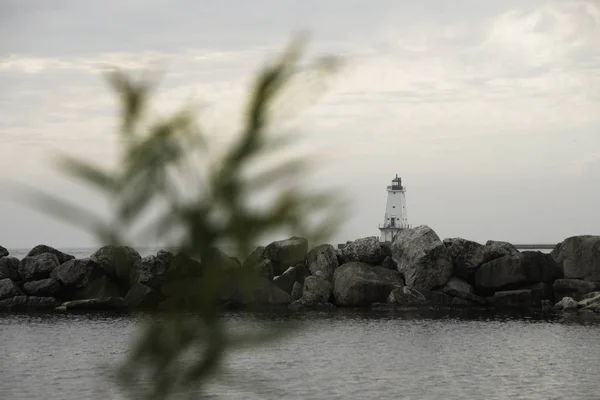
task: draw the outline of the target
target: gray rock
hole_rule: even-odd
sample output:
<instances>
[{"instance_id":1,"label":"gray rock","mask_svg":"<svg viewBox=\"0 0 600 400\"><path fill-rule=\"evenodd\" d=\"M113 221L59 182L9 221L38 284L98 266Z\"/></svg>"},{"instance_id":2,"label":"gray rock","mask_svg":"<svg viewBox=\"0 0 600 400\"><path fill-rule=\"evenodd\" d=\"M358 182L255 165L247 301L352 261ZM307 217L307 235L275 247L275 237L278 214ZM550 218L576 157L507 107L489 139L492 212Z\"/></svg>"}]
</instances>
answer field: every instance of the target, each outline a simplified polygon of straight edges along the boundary
<instances>
[{"instance_id":1,"label":"gray rock","mask_svg":"<svg viewBox=\"0 0 600 400\"><path fill-rule=\"evenodd\" d=\"M108 275L115 278L123 284L127 286L129 285L130 274L135 262L142 258L140 254L134 249L128 246L117 246L109 245L102 247L92 254L89 258L95 261L106 271Z\"/></svg>"},{"instance_id":2,"label":"gray rock","mask_svg":"<svg viewBox=\"0 0 600 400\"><path fill-rule=\"evenodd\" d=\"M303 285L298 282L295 282L293 286L291 294L294 301L295 300L299 300L303 295Z\"/></svg>"},{"instance_id":3,"label":"gray rock","mask_svg":"<svg viewBox=\"0 0 600 400\"><path fill-rule=\"evenodd\" d=\"M563 297L554 307L554 309L558 310L569 311L575 311L577 310L579 306L577 302L574 299L570 297Z\"/></svg>"},{"instance_id":4,"label":"gray rock","mask_svg":"<svg viewBox=\"0 0 600 400\"><path fill-rule=\"evenodd\" d=\"M130 309L153 309L157 307L160 302L161 298L158 292L157 292L151 288L140 283L135 283L132 287L127 293L124 299L125 302Z\"/></svg>"},{"instance_id":5,"label":"gray rock","mask_svg":"<svg viewBox=\"0 0 600 400\"><path fill-rule=\"evenodd\" d=\"M392 257L390 256L385 256L384 260L382 261L381 266L387 269L393 270L397 270L398 267L396 263L394 262Z\"/></svg>"},{"instance_id":6,"label":"gray rock","mask_svg":"<svg viewBox=\"0 0 600 400\"><path fill-rule=\"evenodd\" d=\"M59 264L61 264L75 258L73 255L67 254L49 246L41 244L34 247L27 253L26 257L31 257L38 256L42 254L47 253L53 254L57 257Z\"/></svg>"},{"instance_id":7,"label":"gray rock","mask_svg":"<svg viewBox=\"0 0 600 400\"><path fill-rule=\"evenodd\" d=\"M484 298L481 297L474 294L474 291L472 286L466 282L456 277L452 277L444 287L442 287L441 291L453 297L457 297L466 300L483 305L485 302Z\"/></svg>"},{"instance_id":8,"label":"gray rock","mask_svg":"<svg viewBox=\"0 0 600 400\"><path fill-rule=\"evenodd\" d=\"M251 305L267 305L274 306L289 305L293 300L290 294L284 291L273 282L263 277L259 277L250 285L246 282L242 283L246 285L243 289L235 286L229 293L225 294L223 299L228 307L243 307Z\"/></svg>"},{"instance_id":9,"label":"gray rock","mask_svg":"<svg viewBox=\"0 0 600 400\"><path fill-rule=\"evenodd\" d=\"M547 300L554 304L554 294L553 289L551 284L544 282L539 282L539 283L532 285L527 288L531 290L533 299L535 305L541 305L542 301Z\"/></svg>"},{"instance_id":10,"label":"gray rock","mask_svg":"<svg viewBox=\"0 0 600 400\"><path fill-rule=\"evenodd\" d=\"M392 304L396 304L404 306L421 306L426 305L430 303L426 297L419 291L415 289L405 286L402 287L394 288L390 293L387 300L387 303Z\"/></svg>"},{"instance_id":11,"label":"gray rock","mask_svg":"<svg viewBox=\"0 0 600 400\"><path fill-rule=\"evenodd\" d=\"M593 292L591 297L586 295L586 297L585 298L578 302L578 307L582 308L586 307L592 304L600 302L600 292Z\"/></svg>"},{"instance_id":12,"label":"gray rock","mask_svg":"<svg viewBox=\"0 0 600 400\"><path fill-rule=\"evenodd\" d=\"M325 279L331 282L333 279L333 274L336 268L339 266L336 252L333 246L329 244L323 244L312 249L307 255L307 266L310 273L314 275L318 272L322 273Z\"/></svg>"},{"instance_id":13,"label":"gray rock","mask_svg":"<svg viewBox=\"0 0 600 400\"><path fill-rule=\"evenodd\" d=\"M481 266L477 271L475 275L475 283L476 287L483 290L495 289L511 288L518 285L530 284L540 282L551 282L558 278L560 278L562 274L558 266L549 254L533 251L527 251L499 258L491 261Z\"/></svg>"},{"instance_id":14,"label":"gray rock","mask_svg":"<svg viewBox=\"0 0 600 400\"><path fill-rule=\"evenodd\" d=\"M454 297L451 302L450 307L454 308L475 307L481 306L479 305L481 304L458 297Z\"/></svg>"},{"instance_id":15,"label":"gray rock","mask_svg":"<svg viewBox=\"0 0 600 400\"><path fill-rule=\"evenodd\" d=\"M553 282L553 290L555 299L561 299L564 297L571 297L577 300L582 300L584 295L588 293L593 292L600 289L600 287L597 283L578 279L558 279Z\"/></svg>"},{"instance_id":16,"label":"gray rock","mask_svg":"<svg viewBox=\"0 0 600 400\"><path fill-rule=\"evenodd\" d=\"M347 243L341 250L341 256L344 262L344 263L355 262L360 262L372 265L379 265L383 259L383 252L379 240L375 235L370 237L360 238L354 241Z\"/></svg>"},{"instance_id":17,"label":"gray rock","mask_svg":"<svg viewBox=\"0 0 600 400\"><path fill-rule=\"evenodd\" d=\"M79 289L75 290L71 297L74 300L81 300L98 298L121 297L121 294L128 291L128 289L124 289L120 287L114 282L111 279L108 275L104 275L99 278L91 281L89 285Z\"/></svg>"},{"instance_id":18,"label":"gray rock","mask_svg":"<svg viewBox=\"0 0 600 400\"><path fill-rule=\"evenodd\" d=\"M58 303L55 298L49 297L40 297L19 295L14 297L3 300L0 301L0 309L11 311L25 311L49 309L56 307Z\"/></svg>"},{"instance_id":19,"label":"gray rock","mask_svg":"<svg viewBox=\"0 0 600 400\"><path fill-rule=\"evenodd\" d=\"M418 227L401 231L394 240L392 246L392 256L398 267L398 271L402 273L406 282L407 286L428 289L432 289L446 284L451 277L453 266L450 256L443 243L435 232L429 226L423 225Z\"/></svg>"},{"instance_id":20,"label":"gray rock","mask_svg":"<svg viewBox=\"0 0 600 400\"><path fill-rule=\"evenodd\" d=\"M386 302L390 292L397 286L404 286L404 281L400 273L396 271L392 271L379 266L372 266L365 263L355 262L351 262L342 265L336 269L334 273L333 286L333 294L336 305L353 306L368 306L374 303L381 302Z\"/></svg>"},{"instance_id":21,"label":"gray rock","mask_svg":"<svg viewBox=\"0 0 600 400\"><path fill-rule=\"evenodd\" d=\"M303 289L303 297L312 299L317 302L327 302L330 300L333 289L332 283L325 279L317 276L310 276L305 279Z\"/></svg>"},{"instance_id":22,"label":"gray rock","mask_svg":"<svg viewBox=\"0 0 600 400\"><path fill-rule=\"evenodd\" d=\"M0 247L0 258L5 257L9 255L9 251L5 248L1 246Z\"/></svg>"},{"instance_id":23,"label":"gray rock","mask_svg":"<svg viewBox=\"0 0 600 400\"><path fill-rule=\"evenodd\" d=\"M494 306L497 308L526 308L534 306L534 298L531 289L521 289L519 290L513 290L496 292L494 295Z\"/></svg>"},{"instance_id":24,"label":"gray rock","mask_svg":"<svg viewBox=\"0 0 600 400\"><path fill-rule=\"evenodd\" d=\"M318 311L332 311L336 310L336 306L329 302L320 302L309 299L304 297L291 303L288 307L290 310L295 311L313 310Z\"/></svg>"},{"instance_id":25,"label":"gray rock","mask_svg":"<svg viewBox=\"0 0 600 400\"><path fill-rule=\"evenodd\" d=\"M164 250L159 250L157 253L156 257L161 260L167 270L168 270L174 258L174 254L168 251Z\"/></svg>"},{"instance_id":26,"label":"gray rock","mask_svg":"<svg viewBox=\"0 0 600 400\"><path fill-rule=\"evenodd\" d=\"M261 276L270 280L274 279L275 264L270 260L268 259L263 259L258 262L259 263L254 264L252 268Z\"/></svg>"},{"instance_id":27,"label":"gray rock","mask_svg":"<svg viewBox=\"0 0 600 400\"><path fill-rule=\"evenodd\" d=\"M106 275L105 271L93 258L85 258L83 259L72 259L60 265L52 272L51 277L56 279L68 289L81 289L89 286L94 281Z\"/></svg>"},{"instance_id":28,"label":"gray rock","mask_svg":"<svg viewBox=\"0 0 600 400\"><path fill-rule=\"evenodd\" d=\"M0 280L0 300L10 298L21 295L21 292L15 283L9 278L4 279Z\"/></svg>"},{"instance_id":29,"label":"gray rock","mask_svg":"<svg viewBox=\"0 0 600 400\"><path fill-rule=\"evenodd\" d=\"M130 284L134 285L138 283L149 287L155 289L159 288L165 281L166 277L165 276L167 268L162 259L157 256L150 255L136 261L133 266L130 277Z\"/></svg>"},{"instance_id":30,"label":"gray rock","mask_svg":"<svg viewBox=\"0 0 600 400\"><path fill-rule=\"evenodd\" d=\"M9 256L4 257L0 258L0 279L9 278L14 281L17 282L21 281L21 277L19 273L19 266L20 262L17 258Z\"/></svg>"},{"instance_id":31,"label":"gray rock","mask_svg":"<svg viewBox=\"0 0 600 400\"><path fill-rule=\"evenodd\" d=\"M259 246L249 255L248 255L242 264L243 269L244 268L251 268L262 260L265 259L265 247L263 246Z\"/></svg>"},{"instance_id":32,"label":"gray rock","mask_svg":"<svg viewBox=\"0 0 600 400\"><path fill-rule=\"evenodd\" d=\"M26 282L23 287L24 290L28 295L40 297L54 297L61 289L60 285L56 279L50 278L45 279L36 281Z\"/></svg>"},{"instance_id":33,"label":"gray rock","mask_svg":"<svg viewBox=\"0 0 600 400\"><path fill-rule=\"evenodd\" d=\"M18 269L19 274L23 281L31 281L49 278L53 270L60 265L59 260L55 254L49 253L40 254L26 257L21 260Z\"/></svg>"},{"instance_id":34,"label":"gray rock","mask_svg":"<svg viewBox=\"0 0 600 400\"><path fill-rule=\"evenodd\" d=\"M306 239L297 237L290 237L292 238L273 242L266 246L264 252L264 257L274 262L274 275L276 276L280 275L291 266L305 263L308 249L308 243Z\"/></svg>"},{"instance_id":35,"label":"gray rock","mask_svg":"<svg viewBox=\"0 0 600 400\"><path fill-rule=\"evenodd\" d=\"M78 300L66 302L61 305L67 311L85 310L86 311L107 311L122 310L128 307L123 298L117 297L110 297L108 298L99 298L82 300Z\"/></svg>"},{"instance_id":36,"label":"gray rock","mask_svg":"<svg viewBox=\"0 0 600 400\"><path fill-rule=\"evenodd\" d=\"M555 259L564 272L564 277L568 279L581 279L591 281L600 281L600 236L584 235L569 237L555 247L551 254Z\"/></svg>"},{"instance_id":37,"label":"gray rock","mask_svg":"<svg viewBox=\"0 0 600 400\"><path fill-rule=\"evenodd\" d=\"M450 255L453 265L453 275L468 282L473 282L475 271L485 262L490 261L493 250L488 249L479 243L465 239L459 238L452 238L446 239L443 242Z\"/></svg>"},{"instance_id":38,"label":"gray rock","mask_svg":"<svg viewBox=\"0 0 600 400\"><path fill-rule=\"evenodd\" d=\"M291 294L293 289L294 283L298 282L296 269L294 267L290 267L281 275L274 278L273 281L277 286L287 293Z\"/></svg>"}]
</instances>

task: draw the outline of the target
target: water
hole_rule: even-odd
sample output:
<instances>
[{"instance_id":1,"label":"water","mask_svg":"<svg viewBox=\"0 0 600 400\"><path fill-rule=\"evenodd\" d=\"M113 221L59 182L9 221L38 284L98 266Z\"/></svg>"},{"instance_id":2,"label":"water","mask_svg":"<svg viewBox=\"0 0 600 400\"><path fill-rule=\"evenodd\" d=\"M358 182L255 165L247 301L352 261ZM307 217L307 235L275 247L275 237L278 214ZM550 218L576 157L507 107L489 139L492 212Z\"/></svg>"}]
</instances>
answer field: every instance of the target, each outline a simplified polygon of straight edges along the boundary
<instances>
[{"instance_id":1,"label":"water","mask_svg":"<svg viewBox=\"0 0 600 400\"><path fill-rule=\"evenodd\" d=\"M270 345L237 353L226 361L235 376L245 380L244 374L252 374L255 383L265 383L272 386L255 395L237 390L230 384L212 385L212 393L219 399L360 399L595 399L600 398L600 383L597 372L600 368L600 317L593 315L576 315L548 318L532 315L469 314L453 312L419 312L338 310L327 313L312 312L294 315L268 314L259 319L243 313L228 313L224 319L239 328L290 319L304 322L304 329ZM103 378L97 367L102 364L121 360L137 325L135 317L105 314L87 315L40 315L0 314L0 397L4 400L39 399L120 399Z\"/></svg>"}]
</instances>

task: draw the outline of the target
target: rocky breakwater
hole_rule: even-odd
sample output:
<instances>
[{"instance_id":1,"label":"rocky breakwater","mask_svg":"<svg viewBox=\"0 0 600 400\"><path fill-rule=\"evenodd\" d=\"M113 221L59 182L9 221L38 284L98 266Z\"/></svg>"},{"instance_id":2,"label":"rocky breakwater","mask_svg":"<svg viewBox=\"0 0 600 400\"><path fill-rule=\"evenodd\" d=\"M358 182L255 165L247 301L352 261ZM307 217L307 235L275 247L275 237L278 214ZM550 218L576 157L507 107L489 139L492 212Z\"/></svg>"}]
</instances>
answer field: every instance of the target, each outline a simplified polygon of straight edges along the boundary
<instances>
[{"instance_id":1,"label":"rocky breakwater","mask_svg":"<svg viewBox=\"0 0 600 400\"><path fill-rule=\"evenodd\" d=\"M220 267L219 275L228 284L221 296L222 306L231 309L250 309L263 306L285 308L291 310L328 310L341 307L392 308L459 308L522 309L541 308L545 310L586 311L600 311L600 236L578 236L565 239L549 254L536 251L519 251L508 242L492 241L482 244L460 238L442 239L427 225L400 232L392 243L380 243L377 237L366 237L349 242L337 249L327 243L310 248L305 238L293 237L260 246L242 262L217 249L207 256ZM152 310L170 307L184 308L195 287L199 287L206 273L202 262L164 251L145 257L130 247L102 247L85 259L79 259L47 246L35 246L21 261L11 256L0 246L0 310L48 309L65 311L84 310ZM228 278L237 268L254 275L255 286L245 288L243 282ZM182 283L189 290L181 292Z\"/></svg>"}]
</instances>

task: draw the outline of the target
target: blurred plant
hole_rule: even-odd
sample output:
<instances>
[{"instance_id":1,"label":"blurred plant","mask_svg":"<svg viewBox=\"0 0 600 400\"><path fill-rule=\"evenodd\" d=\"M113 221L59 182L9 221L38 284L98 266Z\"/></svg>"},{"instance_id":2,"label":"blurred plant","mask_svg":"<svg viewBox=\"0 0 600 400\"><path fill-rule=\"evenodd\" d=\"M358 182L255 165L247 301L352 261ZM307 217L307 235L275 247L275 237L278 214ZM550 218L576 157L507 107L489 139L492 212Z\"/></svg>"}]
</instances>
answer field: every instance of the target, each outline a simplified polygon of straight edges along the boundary
<instances>
[{"instance_id":1,"label":"blurred plant","mask_svg":"<svg viewBox=\"0 0 600 400\"><path fill-rule=\"evenodd\" d=\"M247 346L267 342L290 330L273 326L258 334L235 335L227 330L221 318L224 300L234 291L241 296L262 289L260 276L250 268L225 268L220 247L234 248L237 253L246 257L265 235L286 230L315 244L325 241L337 226L343 214L342 204L325 192L310 192L299 185L307 167L306 160L298 157L281 161L265 168L265 158L290 144L290 135L274 135L269 129L276 106L292 80L302 78L309 71L316 71L322 79L338 66L336 59L325 58L302 68L298 66L303 41L297 40L291 44L279 59L263 68L255 78L246 112L244 129L215 163L206 164L211 151L208 139L197 127L190 108L184 108L165 118L150 120L149 104L153 85L150 79L135 81L119 70L109 73L109 82L120 98L122 123L120 129L121 158L118 167L111 171L69 156L60 158L60 168L70 176L101 191L110 201L114 213L107 222L89 211L48 194L34 193L38 206L91 232L104 244L123 246L136 225L142 224L143 237L161 240L176 250L177 256L169 271L169 283L162 289L170 294L170 305L159 317L145 320L140 334L118 372L119 385L136 398L164 399L178 392L193 389L199 394L209 379L223 369L222 361L227 352ZM276 194L270 202L263 200L260 207L251 206L249 198L270 190ZM320 213L320 219L310 218Z\"/></svg>"}]
</instances>

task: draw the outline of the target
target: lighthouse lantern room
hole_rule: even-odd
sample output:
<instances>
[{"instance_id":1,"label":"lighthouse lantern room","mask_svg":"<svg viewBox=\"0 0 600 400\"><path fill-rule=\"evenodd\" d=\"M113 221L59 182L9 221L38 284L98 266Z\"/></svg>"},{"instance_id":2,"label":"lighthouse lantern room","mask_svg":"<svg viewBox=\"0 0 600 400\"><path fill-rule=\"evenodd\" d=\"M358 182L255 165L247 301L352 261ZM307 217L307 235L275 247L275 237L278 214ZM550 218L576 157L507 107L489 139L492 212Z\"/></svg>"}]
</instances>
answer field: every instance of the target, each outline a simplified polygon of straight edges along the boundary
<instances>
[{"instance_id":1,"label":"lighthouse lantern room","mask_svg":"<svg viewBox=\"0 0 600 400\"><path fill-rule=\"evenodd\" d=\"M407 217L406 202L405 195L406 189L402 184L401 178L396 173L396 177L391 181L391 185L387 186L387 197L385 214L383 224L378 225L381 232L380 242L392 242L395 236L402 230L410 228L408 224Z\"/></svg>"}]
</instances>

